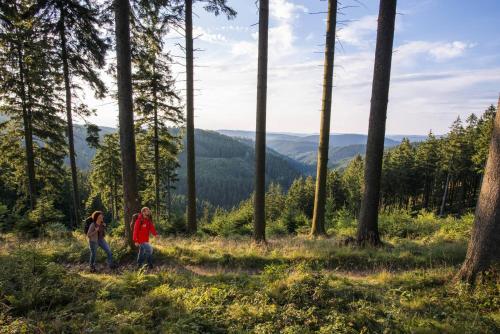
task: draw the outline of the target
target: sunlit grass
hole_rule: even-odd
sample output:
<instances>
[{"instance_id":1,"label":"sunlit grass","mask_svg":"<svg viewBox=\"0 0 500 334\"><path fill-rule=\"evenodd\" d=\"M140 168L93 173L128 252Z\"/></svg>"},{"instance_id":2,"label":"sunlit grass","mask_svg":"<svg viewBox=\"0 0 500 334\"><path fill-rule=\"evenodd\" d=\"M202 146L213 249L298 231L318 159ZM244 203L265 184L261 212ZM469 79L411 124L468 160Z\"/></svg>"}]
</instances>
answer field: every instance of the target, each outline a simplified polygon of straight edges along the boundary
<instances>
[{"instance_id":1,"label":"sunlit grass","mask_svg":"<svg viewBox=\"0 0 500 334\"><path fill-rule=\"evenodd\" d=\"M122 238L108 238L120 267L115 271L105 270L103 253L98 257L100 272L90 273L87 269L88 250L85 238L78 232L59 237L27 241L12 235L2 236L0 247L0 267L9 269L0 271L0 333L36 332L153 333L447 333L500 333L500 283L494 279L486 281L473 291L455 282L453 277L464 258L469 222L448 219L440 226L428 228L423 235L408 237L385 235L383 247L375 249L341 246L339 235L313 241L306 236L272 239L265 245L254 244L249 238L227 239L202 236L193 239L161 237L153 241L156 268L151 272L135 270L133 254L129 253ZM462 228L450 229L449 224L459 224Z\"/></svg>"}]
</instances>

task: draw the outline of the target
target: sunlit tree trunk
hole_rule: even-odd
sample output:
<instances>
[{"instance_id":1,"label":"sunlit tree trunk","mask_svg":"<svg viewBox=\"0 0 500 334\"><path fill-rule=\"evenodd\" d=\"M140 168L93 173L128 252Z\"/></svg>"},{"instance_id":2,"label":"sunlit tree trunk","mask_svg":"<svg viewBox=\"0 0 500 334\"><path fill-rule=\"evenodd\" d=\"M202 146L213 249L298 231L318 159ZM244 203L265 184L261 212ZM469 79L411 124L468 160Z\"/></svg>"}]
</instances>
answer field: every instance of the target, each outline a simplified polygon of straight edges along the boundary
<instances>
[{"instance_id":1,"label":"sunlit tree trunk","mask_svg":"<svg viewBox=\"0 0 500 334\"><path fill-rule=\"evenodd\" d=\"M195 169L194 118L194 93L193 44L193 38L192 34L193 30L192 17L192 0L185 0L185 27L186 61L186 137L187 148L186 146L187 156L187 229L188 233L195 233L197 229L196 212L196 196L195 173Z\"/></svg>"},{"instance_id":2,"label":"sunlit tree trunk","mask_svg":"<svg viewBox=\"0 0 500 334\"><path fill-rule=\"evenodd\" d=\"M259 0L259 27L258 62L257 95L256 127L255 150L255 184L254 207L254 239L258 242L265 242L265 171L266 149L266 114L267 92L267 76L268 54L268 36L269 14L269 0Z\"/></svg>"},{"instance_id":3,"label":"sunlit tree trunk","mask_svg":"<svg viewBox=\"0 0 500 334\"><path fill-rule=\"evenodd\" d=\"M491 265L500 263L500 110L497 108L488 157L480 193L477 203L474 223L468 248L466 258L458 274L459 279L473 284L476 279L477 275L489 269ZM498 105L500 109L500 98Z\"/></svg>"},{"instance_id":4,"label":"sunlit tree trunk","mask_svg":"<svg viewBox=\"0 0 500 334\"><path fill-rule=\"evenodd\" d=\"M322 109L320 131L320 137L318 150L317 171L314 207L311 234L313 236L325 234L325 216L326 194L327 168L328 160L332 98L333 73L334 65L335 40L337 0L329 0L328 7L328 13L325 52L324 67L323 90Z\"/></svg>"},{"instance_id":5,"label":"sunlit tree trunk","mask_svg":"<svg viewBox=\"0 0 500 334\"><path fill-rule=\"evenodd\" d=\"M378 229L378 212L380 196L380 190L385 131L390 79L396 11L396 0L381 0L379 12L376 48L370 113L366 155L366 161L364 174L365 178L365 185L359 220L357 235L357 240L358 244L363 245L367 244L376 245L380 244L380 239Z\"/></svg>"},{"instance_id":6,"label":"sunlit tree trunk","mask_svg":"<svg viewBox=\"0 0 500 334\"><path fill-rule=\"evenodd\" d=\"M130 18L130 6L128 0L114 0L117 65L118 98L119 106L119 111L120 143L122 163L123 194L124 198L124 219L126 234L130 247L134 248L130 226L130 222L133 214L139 211L140 207L137 180L136 147L135 142L132 90L131 69L131 54L129 16Z\"/></svg>"}]
</instances>

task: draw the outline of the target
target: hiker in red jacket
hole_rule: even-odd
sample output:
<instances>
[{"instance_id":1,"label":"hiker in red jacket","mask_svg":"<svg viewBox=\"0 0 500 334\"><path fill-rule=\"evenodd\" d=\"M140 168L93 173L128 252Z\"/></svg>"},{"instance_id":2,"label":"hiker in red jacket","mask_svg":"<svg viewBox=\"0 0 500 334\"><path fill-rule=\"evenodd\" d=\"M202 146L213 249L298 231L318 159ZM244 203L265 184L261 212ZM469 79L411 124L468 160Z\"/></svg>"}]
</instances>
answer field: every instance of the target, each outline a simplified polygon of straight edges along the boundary
<instances>
[{"instance_id":1,"label":"hiker in red jacket","mask_svg":"<svg viewBox=\"0 0 500 334\"><path fill-rule=\"evenodd\" d=\"M146 257L148 268L153 269L152 258L153 249L149 242L149 238L150 234L156 237L157 233L153 224L151 210L145 206L141 211L134 223L133 236L133 240L135 245L139 247L139 251L137 261L138 267L142 267L145 257Z\"/></svg>"}]
</instances>

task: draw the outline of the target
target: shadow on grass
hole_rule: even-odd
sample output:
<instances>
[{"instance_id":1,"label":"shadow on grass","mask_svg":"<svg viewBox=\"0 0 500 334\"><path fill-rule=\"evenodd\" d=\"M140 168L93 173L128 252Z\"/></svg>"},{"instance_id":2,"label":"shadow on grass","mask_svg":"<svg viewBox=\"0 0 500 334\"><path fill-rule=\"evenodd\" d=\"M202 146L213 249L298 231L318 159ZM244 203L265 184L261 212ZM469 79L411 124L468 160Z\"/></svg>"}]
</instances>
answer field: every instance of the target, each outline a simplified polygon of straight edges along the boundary
<instances>
[{"instance_id":1,"label":"shadow on grass","mask_svg":"<svg viewBox=\"0 0 500 334\"><path fill-rule=\"evenodd\" d=\"M446 266L455 266L461 263L465 257L466 247L465 242L451 242L441 241L426 243L408 240L399 240L394 244L387 244L382 248L360 248L345 246L336 246L332 242L323 248L318 247L318 243L312 242L303 243L303 249L287 251L286 247L277 242L267 250L255 250L251 252L241 252L237 251L232 253L230 249L220 249L215 252L190 246L175 245L159 249L155 254L156 261L176 265L188 265L239 269L243 268L259 271L270 265L285 265L294 266L305 263L312 268L317 269L360 270L404 270L422 268L430 268Z\"/></svg>"},{"instance_id":2,"label":"shadow on grass","mask_svg":"<svg viewBox=\"0 0 500 334\"><path fill-rule=\"evenodd\" d=\"M323 269L345 271L392 271L454 266L459 265L465 257L466 247L465 241L455 241L435 240L427 242L409 239L393 239L380 248L361 248L346 246L339 246L334 239L314 240L288 238L271 240L266 247L255 247L250 240L219 240L211 239L198 241L186 239L160 239L155 246L154 259L157 266L175 267L179 270L186 270L196 274L206 272L211 275L216 268L223 273L227 271L235 271L239 274L243 273L254 274L261 272L268 266L279 265L295 266L305 264L315 270ZM56 240L42 239L27 243L7 238L5 243L0 250L4 253L13 253L32 250L45 257L47 261L72 266L84 266L88 263L89 253L87 242L83 236L73 234L63 239ZM108 241L112 249L116 262L126 270L134 267L136 256L121 239L111 238ZM97 259L98 263L105 263L104 253L99 250ZM188 267L198 267L193 271Z\"/></svg>"}]
</instances>

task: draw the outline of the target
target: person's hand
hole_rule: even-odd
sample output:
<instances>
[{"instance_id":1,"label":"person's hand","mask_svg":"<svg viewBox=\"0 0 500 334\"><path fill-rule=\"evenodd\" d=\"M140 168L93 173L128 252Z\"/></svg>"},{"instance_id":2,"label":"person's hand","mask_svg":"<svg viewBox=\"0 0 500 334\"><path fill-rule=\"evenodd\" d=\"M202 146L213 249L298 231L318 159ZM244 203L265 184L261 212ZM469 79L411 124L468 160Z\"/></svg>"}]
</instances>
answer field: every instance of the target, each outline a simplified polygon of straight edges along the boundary
<instances>
[{"instance_id":1,"label":"person's hand","mask_svg":"<svg viewBox=\"0 0 500 334\"><path fill-rule=\"evenodd\" d=\"M137 248L139 245L139 243L136 242L135 245Z\"/></svg>"}]
</instances>

